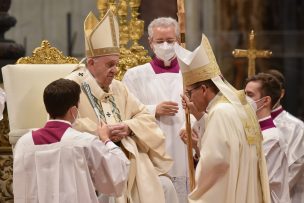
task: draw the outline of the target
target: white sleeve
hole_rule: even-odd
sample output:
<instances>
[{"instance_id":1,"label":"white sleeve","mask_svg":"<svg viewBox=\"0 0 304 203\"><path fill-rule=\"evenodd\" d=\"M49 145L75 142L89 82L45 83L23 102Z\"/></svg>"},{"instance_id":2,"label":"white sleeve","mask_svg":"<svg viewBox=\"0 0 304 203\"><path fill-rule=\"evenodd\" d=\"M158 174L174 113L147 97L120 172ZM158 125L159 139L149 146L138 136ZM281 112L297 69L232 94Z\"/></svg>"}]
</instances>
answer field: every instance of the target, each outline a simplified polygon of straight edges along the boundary
<instances>
[{"instance_id":1,"label":"white sleeve","mask_svg":"<svg viewBox=\"0 0 304 203\"><path fill-rule=\"evenodd\" d=\"M146 105L147 109L148 109L149 113L155 117L156 110L156 106L158 105Z\"/></svg>"},{"instance_id":2,"label":"white sleeve","mask_svg":"<svg viewBox=\"0 0 304 203\"><path fill-rule=\"evenodd\" d=\"M304 138L304 129L303 125L299 125L297 126L296 126L292 129L295 136L292 136L289 141L288 151L289 171L289 182L290 188L293 188L301 178L300 178L304 170L304 152L303 148Z\"/></svg>"},{"instance_id":3,"label":"white sleeve","mask_svg":"<svg viewBox=\"0 0 304 203\"><path fill-rule=\"evenodd\" d=\"M116 145L112 142L108 142L106 145L98 139L94 139L91 144L90 148L88 148L89 162L89 167L95 187L101 193L106 194L104 195L118 196L122 195L126 187L127 179L128 181L129 166L130 162L129 161L122 150Z\"/></svg>"},{"instance_id":4,"label":"white sleeve","mask_svg":"<svg viewBox=\"0 0 304 203\"><path fill-rule=\"evenodd\" d=\"M288 165L286 153L282 149L278 141L276 140L268 140L265 142L263 142L263 144L265 152L265 156L267 165L269 180L270 189L271 197L272 202L276 203L285 202L290 202L289 188L288 181Z\"/></svg>"}]
</instances>

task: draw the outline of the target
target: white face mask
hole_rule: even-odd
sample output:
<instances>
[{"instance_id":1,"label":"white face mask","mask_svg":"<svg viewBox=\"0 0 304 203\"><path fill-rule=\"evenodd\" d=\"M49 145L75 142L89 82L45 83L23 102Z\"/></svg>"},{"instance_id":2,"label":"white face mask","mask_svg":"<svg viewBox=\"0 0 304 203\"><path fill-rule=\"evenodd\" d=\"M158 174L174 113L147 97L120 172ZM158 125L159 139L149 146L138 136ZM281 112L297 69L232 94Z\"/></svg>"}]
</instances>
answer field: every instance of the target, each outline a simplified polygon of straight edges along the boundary
<instances>
[{"instance_id":1,"label":"white face mask","mask_svg":"<svg viewBox=\"0 0 304 203\"><path fill-rule=\"evenodd\" d=\"M260 108L257 107L257 103L263 99L265 99L265 97L263 97L257 100L253 100L253 99L247 96L246 95L247 99L247 100L254 110L257 112L264 107L264 104L259 107Z\"/></svg>"},{"instance_id":2,"label":"white face mask","mask_svg":"<svg viewBox=\"0 0 304 203\"><path fill-rule=\"evenodd\" d=\"M263 97L259 99L254 101L257 107L257 103L263 99L265 99L265 97ZM262 105L256 109L256 113L257 112L265 106L264 104Z\"/></svg>"},{"instance_id":3,"label":"white face mask","mask_svg":"<svg viewBox=\"0 0 304 203\"><path fill-rule=\"evenodd\" d=\"M247 101L254 110L255 112L257 109L257 105L254 100L250 97L246 96Z\"/></svg>"},{"instance_id":4,"label":"white face mask","mask_svg":"<svg viewBox=\"0 0 304 203\"><path fill-rule=\"evenodd\" d=\"M170 44L166 42L159 44L153 44L155 55L156 53L157 58L158 58L164 61L165 63L170 61L175 55L174 44L176 43L172 43Z\"/></svg>"}]
</instances>

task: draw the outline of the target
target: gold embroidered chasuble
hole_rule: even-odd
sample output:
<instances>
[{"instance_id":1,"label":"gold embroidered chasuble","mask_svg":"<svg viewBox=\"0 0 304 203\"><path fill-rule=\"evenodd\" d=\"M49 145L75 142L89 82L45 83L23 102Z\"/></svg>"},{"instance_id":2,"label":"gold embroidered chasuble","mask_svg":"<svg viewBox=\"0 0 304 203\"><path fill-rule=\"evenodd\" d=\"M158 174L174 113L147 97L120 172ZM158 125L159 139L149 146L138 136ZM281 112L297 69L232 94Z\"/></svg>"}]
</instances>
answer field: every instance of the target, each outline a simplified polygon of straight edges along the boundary
<instances>
[{"instance_id":1,"label":"gold embroidered chasuble","mask_svg":"<svg viewBox=\"0 0 304 203\"><path fill-rule=\"evenodd\" d=\"M80 85L84 82L89 85L91 93L99 102L102 109L99 109L99 112L103 111L103 115L108 124L113 124L121 121L129 126L132 132L132 136L129 136L121 140L121 144L127 155L131 163L127 190L124 196L116 199L116 202L122 203L126 203L128 198L129 202L140 203L140 202L151 203L165 203L164 193L158 177L160 175L166 174L170 169L173 163L171 158L165 153L165 138L163 133L157 125L154 117L149 113L144 105L130 93L120 81L113 80L109 88L109 93L104 92L98 85L87 69L83 68L79 68L70 74L67 78L75 81ZM77 130L89 132L95 134L96 126L98 119L86 95L82 92L80 96L79 113L80 118L76 121L75 126ZM115 102L117 108L114 108L112 102Z\"/></svg>"},{"instance_id":2,"label":"gold embroidered chasuble","mask_svg":"<svg viewBox=\"0 0 304 203\"><path fill-rule=\"evenodd\" d=\"M264 156L259 157L259 153L263 155L263 148L253 144L249 144L243 124L237 112L236 107L232 104L220 93L208 104L207 113L197 122L199 123L202 137L199 140L198 145L200 149L200 159L197 166L195 175L196 183L195 189L189 194L189 203L207 203L211 202L232 203L262 203L264 198L265 203L270 203L267 170L265 158ZM266 194L262 194L262 187L264 187Z\"/></svg>"}]
</instances>

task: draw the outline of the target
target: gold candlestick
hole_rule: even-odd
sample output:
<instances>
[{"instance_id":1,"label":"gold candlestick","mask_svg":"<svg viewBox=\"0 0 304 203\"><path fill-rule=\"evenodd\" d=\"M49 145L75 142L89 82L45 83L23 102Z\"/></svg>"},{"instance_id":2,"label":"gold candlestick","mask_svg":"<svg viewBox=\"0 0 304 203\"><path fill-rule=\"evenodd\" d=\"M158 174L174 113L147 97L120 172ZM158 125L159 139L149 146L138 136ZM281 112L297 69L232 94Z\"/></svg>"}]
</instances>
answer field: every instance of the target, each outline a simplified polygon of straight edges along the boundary
<instances>
[{"instance_id":1,"label":"gold candlestick","mask_svg":"<svg viewBox=\"0 0 304 203\"><path fill-rule=\"evenodd\" d=\"M127 0L121 0L119 3L118 7L118 11L120 34L120 47L122 48L126 48L126 46L129 40L129 29L127 23L128 7Z\"/></svg>"},{"instance_id":2,"label":"gold candlestick","mask_svg":"<svg viewBox=\"0 0 304 203\"><path fill-rule=\"evenodd\" d=\"M117 9L116 0L108 0L109 8L110 9L111 9L115 16L116 14L117 16Z\"/></svg>"},{"instance_id":3,"label":"gold candlestick","mask_svg":"<svg viewBox=\"0 0 304 203\"><path fill-rule=\"evenodd\" d=\"M119 2L118 9L118 13L120 29L120 56L119 65L118 63L119 70L116 76L116 79L120 80L122 79L124 74L127 70L127 69L135 66L139 63L138 62L135 55L128 49L127 48L127 44L129 40L129 29L127 24L128 6L128 0L122 0Z\"/></svg>"}]
</instances>

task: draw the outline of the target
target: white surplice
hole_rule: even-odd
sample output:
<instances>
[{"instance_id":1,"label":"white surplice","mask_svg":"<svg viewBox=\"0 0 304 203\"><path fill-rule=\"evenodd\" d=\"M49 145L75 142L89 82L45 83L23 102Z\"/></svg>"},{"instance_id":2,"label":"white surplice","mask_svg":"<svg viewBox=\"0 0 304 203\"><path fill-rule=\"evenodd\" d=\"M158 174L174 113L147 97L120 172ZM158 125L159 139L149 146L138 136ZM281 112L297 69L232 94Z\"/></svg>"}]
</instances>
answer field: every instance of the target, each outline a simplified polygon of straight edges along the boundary
<instances>
[{"instance_id":1,"label":"white surplice","mask_svg":"<svg viewBox=\"0 0 304 203\"><path fill-rule=\"evenodd\" d=\"M108 93L102 90L88 70L85 68L78 68L66 78L73 80L81 85L85 82L89 85L92 95L101 105L106 117L115 117L112 119L106 120L108 124L113 124L121 122L127 125L132 132L132 135L126 137L121 140L121 146L130 161L130 170L127 187L127 191L120 197L115 199L115 203L156 203L165 203L165 200L176 199L176 197L170 195L174 187L171 181L163 181L166 176L172 165L172 160L165 151L165 138L163 133L157 125L155 118L151 115L143 104L119 81L113 80L110 86ZM76 121L74 127L78 130L94 133L97 127L98 119L86 95L82 91L80 95L79 112L79 117ZM112 109L113 105L106 98L113 96L115 105L117 110ZM118 120L118 113L121 121ZM110 202L113 200L110 197Z\"/></svg>"},{"instance_id":2,"label":"white surplice","mask_svg":"<svg viewBox=\"0 0 304 203\"><path fill-rule=\"evenodd\" d=\"M271 199L272 203L289 203L290 201L289 189L288 178L288 166L286 150L287 150L287 145L283 139L280 131L277 128L273 127L262 131L263 139L263 144L266 160L268 172Z\"/></svg>"},{"instance_id":3,"label":"white surplice","mask_svg":"<svg viewBox=\"0 0 304 203\"><path fill-rule=\"evenodd\" d=\"M156 120L166 137L166 150L173 159L174 161L173 166L169 172L178 194L181 203L186 202L188 193L187 181L188 173L187 152L186 145L181 140L179 136L180 129L185 128L185 119L184 112L182 107L180 94L183 92L183 82L181 73L172 73L168 72L166 73L156 74L150 63L147 63L128 70L125 74L122 81L128 88L142 103L146 105L150 113L155 117L156 106L164 101L172 101L178 103L179 110L175 116L161 116Z\"/></svg>"},{"instance_id":4,"label":"white surplice","mask_svg":"<svg viewBox=\"0 0 304 203\"><path fill-rule=\"evenodd\" d=\"M300 120L287 112L287 111L283 110L278 116L274 118L274 122L278 129L282 132L283 136L288 144L287 149L287 155L289 170L289 180L290 196L293 203L304 203L304 123ZM282 108L281 106L278 108Z\"/></svg>"},{"instance_id":5,"label":"white surplice","mask_svg":"<svg viewBox=\"0 0 304 203\"><path fill-rule=\"evenodd\" d=\"M97 203L98 201L95 191L109 195L120 196L125 190L128 177L129 167L129 161L124 154L121 149L111 142L104 144L96 136L86 133L82 133L71 128L68 128L63 135L60 142L51 144L37 145L34 144L31 131L19 139L15 148L13 174L14 203L23 203L27 202L36 203L40 202L47 203Z\"/></svg>"},{"instance_id":6,"label":"white surplice","mask_svg":"<svg viewBox=\"0 0 304 203\"><path fill-rule=\"evenodd\" d=\"M262 184L267 185L269 181L265 179L261 180L259 174L262 173L267 175L267 171L265 159L261 156L262 164L260 168L257 154L263 152L262 146L259 151L255 144L249 145L248 143L242 122L236 110L234 105L226 101L220 93L210 102L207 108L207 112L196 124L200 124L201 136L199 139L198 146L200 149L200 158L197 165L195 177L196 183L196 187L189 196L189 203L253 203L262 202L263 197L262 192Z\"/></svg>"}]
</instances>

